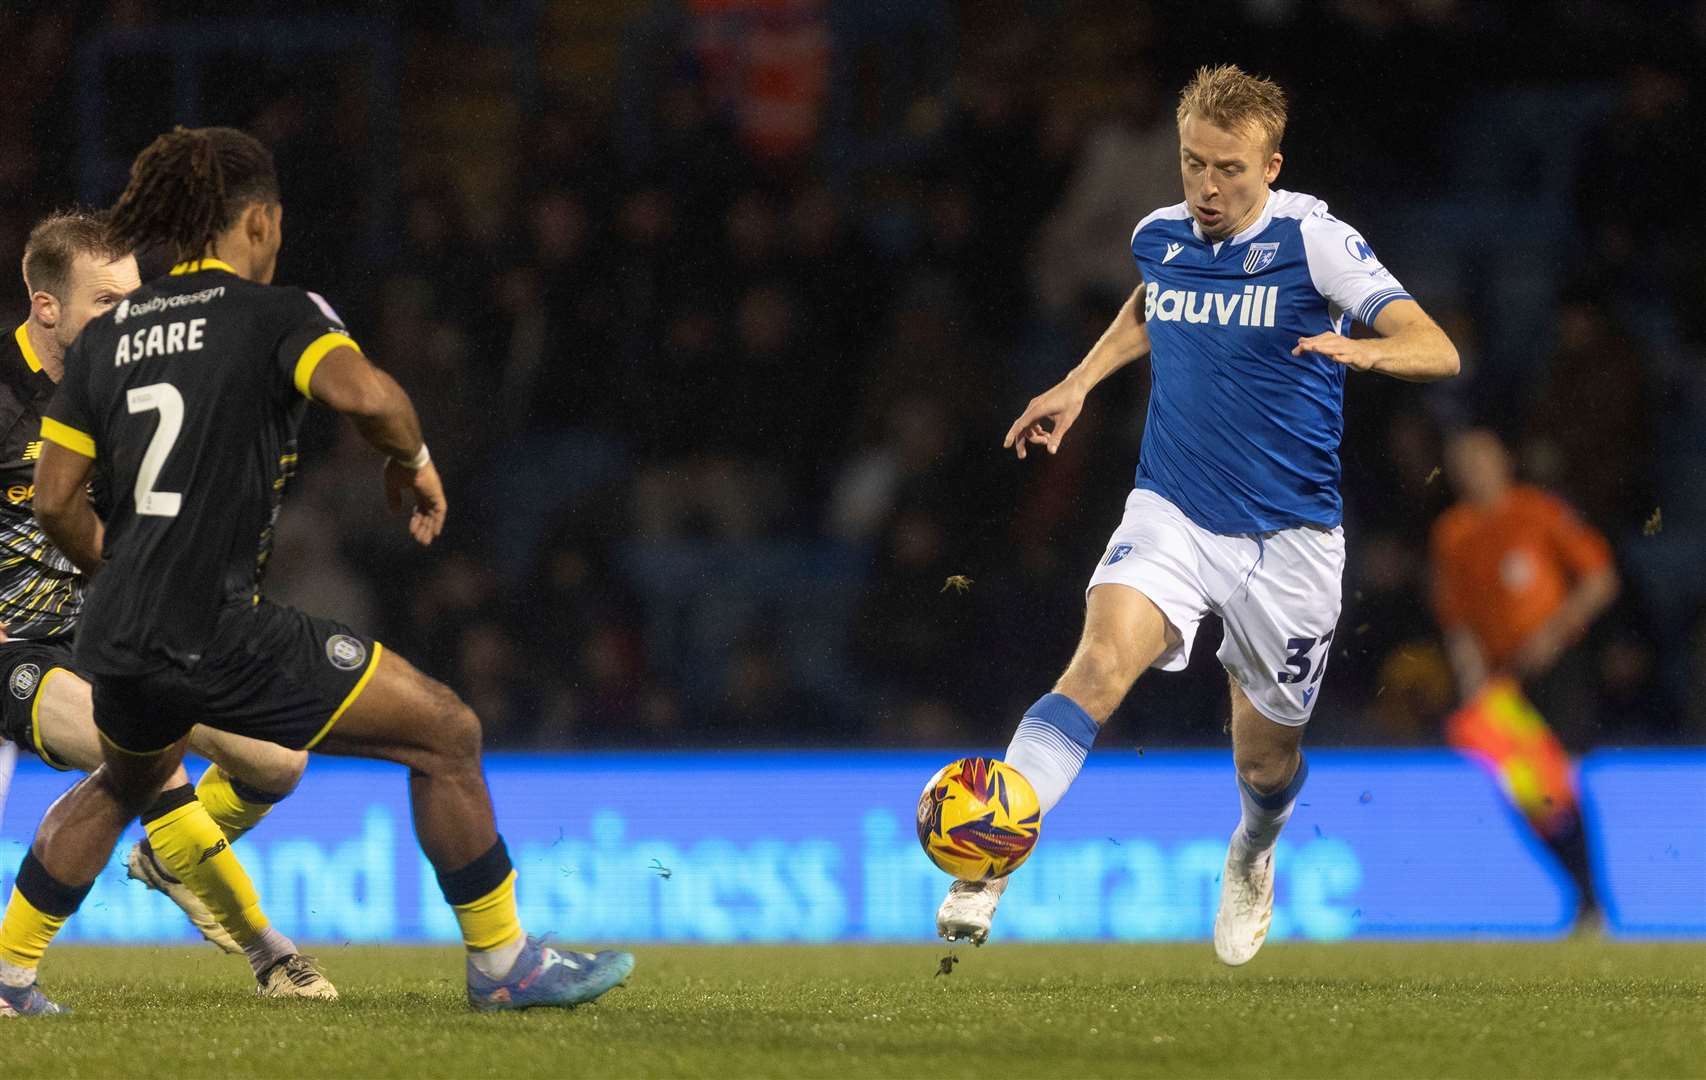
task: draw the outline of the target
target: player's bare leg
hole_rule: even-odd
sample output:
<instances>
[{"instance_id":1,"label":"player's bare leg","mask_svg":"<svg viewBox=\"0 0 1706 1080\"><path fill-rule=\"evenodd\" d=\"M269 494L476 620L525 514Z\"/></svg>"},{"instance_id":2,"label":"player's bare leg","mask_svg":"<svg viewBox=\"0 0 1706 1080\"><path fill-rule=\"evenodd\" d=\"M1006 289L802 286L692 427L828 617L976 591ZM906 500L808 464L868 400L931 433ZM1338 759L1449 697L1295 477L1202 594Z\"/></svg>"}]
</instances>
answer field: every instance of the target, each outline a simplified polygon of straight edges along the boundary
<instances>
[{"instance_id":1,"label":"player's bare leg","mask_svg":"<svg viewBox=\"0 0 1706 1080\"><path fill-rule=\"evenodd\" d=\"M307 754L267 742L198 726L191 731L187 747L212 762L194 790L203 811L216 824L228 842L234 843L294 790L306 765ZM150 839L145 838L132 846L127 858L127 876L169 896L208 940L230 953L244 953L244 949L188 884L163 864ZM302 996L307 988L316 991L312 996L324 996L331 983L320 984L304 972L300 977L270 996ZM186 773L169 780L168 788L176 791L190 782Z\"/></svg>"},{"instance_id":2,"label":"player's bare leg","mask_svg":"<svg viewBox=\"0 0 1706 1080\"><path fill-rule=\"evenodd\" d=\"M1129 693L1138 678L1168 648L1178 642L1178 635L1155 604L1140 591L1123 585L1106 583L1091 589L1087 598L1085 627L1071 662L1053 689L1071 698L1101 726ZM1044 810L1058 801L1058 794Z\"/></svg>"},{"instance_id":3,"label":"player's bare leg","mask_svg":"<svg viewBox=\"0 0 1706 1080\"><path fill-rule=\"evenodd\" d=\"M1231 729L1243 814L1231 840L1222 878L1221 896L1214 927L1214 943L1217 957L1228 965L1239 966L1253 958L1265 941L1271 924L1274 894L1274 848L1308 772L1300 752L1304 726L1280 724L1259 713L1234 679L1231 684Z\"/></svg>"},{"instance_id":4,"label":"player's bare leg","mask_svg":"<svg viewBox=\"0 0 1706 1080\"><path fill-rule=\"evenodd\" d=\"M181 742L153 755L134 755L106 746L106 761L53 804L39 826L33 845L23 861L0 931L0 1001L19 1015L38 1015L64 1011L42 996L35 984L36 968L51 940L87 894L127 825L154 801L163 784L180 766L183 749Z\"/></svg>"},{"instance_id":5,"label":"player's bare leg","mask_svg":"<svg viewBox=\"0 0 1706 1080\"><path fill-rule=\"evenodd\" d=\"M238 840L295 789L306 766L307 753L197 725L190 733L188 747L212 762L194 789L196 801L230 844ZM199 897L194 887L162 862L149 837L135 843L127 856L127 875L170 897L209 941L231 953L249 952ZM331 999L337 995L334 986L310 961L295 959L295 946L282 936L268 936L279 955L272 950L251 956L263 996ZM186 773L168 782L169 789L182 792L189 781ZM253 940L253 933L241 933L244 940ZM240 932L253 927L236 927Z\"/></svg>"},{"instance_id":6,"label":"player's bare leg","mask_svg":"<svg viewBox=\"0 0 1706 1080\"><path fill-rule=\"evenodd\" d=\"M35 734L42 742L42 748L58 763L85 772L92 772L104 762L102 744L93 723L91 692L89 684L64 668L50 668L43 676L35 697Z\"/></svg>"},{"instance_id":7,"label":"player's bare leg","mask_svg":"<svg viewBox=\"0 0 1706 1080\"><path fill-rule=\"evenodd\" d=\"M448 687L424 675L401 657L388 650L380 653L372 679L314 750L322 753L389 760L408 767L413 820L424 853L436 869L465 866L489 850L498 839L481 763L482 732L478 718Z\"/></svg>"},{"instance_id":8,"label":"player's bare leg","mask_svg":"<svg viewBox=\"0 0 1706 1080\"><path fill-rule=\"evenodd\" d=\"M227 953L246 956L253 968L262 997L335 999L336 987L305 958L301 957L292 941L274 929L260 907L251 882L236 857L220 845L221 828L197 800L180 760L142 810L149 838L133 846L127 858L127 875L170 897L203 936ZM36 701L36 729L43 748L55 761L89 773L103 765L104 751L94 721L90 685L64 668L55 668L45 673ZM242 761L255 763L252 772L294 786L289 774L294 765L298 777L305 754L234 736L223 736L213 744Z\"/></svg>"},{"instance_id":9,"label":"player's bare leg","mask_svg":"<svg viewBox=\"0 0 1706 1080\"><path fill-rule=\"evenodd\" d=\"M1157 606L1140 591L1123 585L1104 583L1089 590L1083 633L1069 665L1052 690L1025 712L1004 758L1031 782L1045 816L1061 799L1079 771L1096 734L1142 674L1178 637ZM985 882L954 881L937 914L937 933L951 943L967 941L980 946L987 937L997 905L1008 883L1005 877Z\"/></svg>"},{"instance_id":10,"label":"player's bare leg","mask_svg":"<svg viewBox=\"0 0 1706 1080\"><path fill-rule=\"evenodd\" d=\"M315 749L329 753L389 760L407 766L415 830L424 853L435 868L442 893L455 912L468 950L469 1003L478 1009L526 1008L535 1005L572 1005L592 1000L627 978L634 960L627 952L559 953L523 931L516 914L514 895L515 872L497 831L481 762L482 730L477 716L450 689L418 671L401 657L377 648L370 679Z\"/></svg>"},{"instance_id":11,"label":"player's bare leg","mask_svg":"<svg viewBox=\"0 0 1706 1080\"><path fill-rule=\"evenodd\" d=\"M92 717L91 691L88 684L65 669L57 667L46 672L35 701L36 734L44 750L54 761L87 773L101 767L104 753ZM197 896L154 858L141 856L134 847L128 860L128 875L171 897L205 938L227 953L240 954L242 949ZM165 790L174 790L188 784L188 778L180 763L164 783Z\"/></svg>"},{"instance_id":12,"label":"player's bare leg","mask_svg":"<svg viewBox=\"0 0 1706 1080\"><path fill-rule=\"evenodd\" d=\"M292 794L306 770L308 754L270 742L197 725L189 735L189 750L212 762L212 768L198 783L197 791L210 813L233 842L257 823L277 803ZM215 797L209 798L209 788L218 785Z\"/></svg>"}]
</instances>

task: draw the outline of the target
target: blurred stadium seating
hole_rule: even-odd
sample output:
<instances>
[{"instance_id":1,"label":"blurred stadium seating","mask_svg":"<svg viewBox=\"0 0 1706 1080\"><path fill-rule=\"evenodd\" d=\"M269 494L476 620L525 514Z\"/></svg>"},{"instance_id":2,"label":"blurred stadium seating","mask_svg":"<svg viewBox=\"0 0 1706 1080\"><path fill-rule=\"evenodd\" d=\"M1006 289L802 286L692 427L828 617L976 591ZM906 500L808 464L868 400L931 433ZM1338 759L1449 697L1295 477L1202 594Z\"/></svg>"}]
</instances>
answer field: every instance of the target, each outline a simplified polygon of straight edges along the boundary
<instances>
[{"instance_id":1,"label":"blurred stadium seating","mask_svg":"<svg viewBox=\"0 0 1706 1080\"><path fill-rule=\"evenodd\" d=\"M1341 632L1313 743L1436 744L1455 695L1426 601L1425 536L1451 495L1439 471L1441 434L1468 423L1493 424L1517 452L1524 474L1571 501L1613 543L1626 590L1581 652L1590 724L1572 746L1706 740L1706 336L1705 151L1698 139L1701 20L1670 4L1561 6L1538 39L1513 5L1383 2L1348 4L711 0L294 4L288 22L268 21L271 4L117 1L8 6L0 21L15 58L0 75L0 249L17 251L33 218L73 199L105 204L129 155L170 122L241 124L275 147L286 190L288 239L279 278L325 292L367 347L415 393L452 492L451 532L423 554L382 513L371 456L324 417L313 427L269 584L280 598L356 621L456 685L482 714L494 746L988 745L1065 662L1077 630L1082 582L1118 513L1141 433L1146 379L1124 376L1102 390L1058 458L1016 465L997 451L1010 414L1082 353L1132 283L1123 244L1138 217L1175 196L1170 99L1195 64L1228 59L1279 78L1295 99L1283 185L1319 194L1360 229L1460 344L1466 375L1438 388L1353 378L1343 453L1350 555ZM1209 640L1186 676L1143 680L1109 735L1125 743L1218 744L1226 696Z\"/></svg>"}]
</instances>

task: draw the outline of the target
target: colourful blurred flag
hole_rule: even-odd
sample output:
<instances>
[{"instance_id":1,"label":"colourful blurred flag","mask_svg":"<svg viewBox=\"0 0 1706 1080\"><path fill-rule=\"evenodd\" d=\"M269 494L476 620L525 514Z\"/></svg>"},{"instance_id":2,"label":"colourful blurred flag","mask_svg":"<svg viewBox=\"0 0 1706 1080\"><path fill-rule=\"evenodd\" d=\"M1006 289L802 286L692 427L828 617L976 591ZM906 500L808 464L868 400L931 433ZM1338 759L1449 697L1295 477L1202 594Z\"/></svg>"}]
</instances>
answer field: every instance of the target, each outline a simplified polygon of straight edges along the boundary
<instances>
[{"instance_id":1,"label":"colourful blurred flag","mask_svg":"<svg viewBox=\"0 0 1706 1080\"><path fill-rule=\"evenodd\" d=\"M1574 767L1569 755L1514 679L1503 675L1490 680L1481 691L1446 719L1446 734L1449 745L1482 761L1498 778L1507 795L1544 836L1557 836L1575 820L1577 803Z\"/></svg>"}]
</instances>

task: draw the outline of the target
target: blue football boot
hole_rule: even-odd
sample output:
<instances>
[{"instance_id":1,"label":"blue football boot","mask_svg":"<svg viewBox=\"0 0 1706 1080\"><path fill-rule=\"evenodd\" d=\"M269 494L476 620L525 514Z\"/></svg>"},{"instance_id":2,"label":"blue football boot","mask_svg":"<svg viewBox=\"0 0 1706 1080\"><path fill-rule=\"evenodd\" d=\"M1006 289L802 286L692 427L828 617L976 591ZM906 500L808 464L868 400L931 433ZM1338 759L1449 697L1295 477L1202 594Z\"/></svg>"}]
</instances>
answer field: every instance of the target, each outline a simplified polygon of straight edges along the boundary
<instances>
[{"instance_id":1,"label":"blue football boot","mask_svg":"<svg viewBox=\"0 0 1706 1080\"><path fill-rule=\"evenodd\" d=\"M43 994L35 982L26 987L16 987L0 984L0 1018L23 1017L69 1014L71 1010L52 1001Z\"/></svg>"},{"instance_id":2,"label":"blue football boot","mask_svg":"<svg viewBox=\"0 0 1706 1080\"><path fill-rule=\"evenodd\" d=\"M624 981L634 969L635 958L627 952L603 951L597 953L559 952L545 945L543 939L529 935L508 976L500 980L484 975L470 961L467 968L467 990L470 1006L477 1011L517 1010L538 1007L568 1007L592 1001Z\"/></svg>"}]
</instances>

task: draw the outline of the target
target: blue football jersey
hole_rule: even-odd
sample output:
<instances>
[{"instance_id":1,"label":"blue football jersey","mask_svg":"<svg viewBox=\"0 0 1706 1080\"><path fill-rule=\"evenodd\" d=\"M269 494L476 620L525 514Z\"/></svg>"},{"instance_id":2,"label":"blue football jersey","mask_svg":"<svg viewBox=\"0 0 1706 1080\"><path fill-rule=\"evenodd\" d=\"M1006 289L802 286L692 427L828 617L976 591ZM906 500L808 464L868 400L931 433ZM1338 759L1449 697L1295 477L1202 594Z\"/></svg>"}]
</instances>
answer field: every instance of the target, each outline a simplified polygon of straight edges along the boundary
<instances>
[{"instance_id":1,"label":"blue football jersey","mask_svg":"<svg viewBox=\"0 0 1706 1080\"><path fill-rule=\"evenodd\" d=\"M1130 245L1145 284L1144 311L1151 343L1152 389L1136 484L1166 497L1202 528L1221 534L1258 533L1306 524L1334 527L1342 517L1337 450L1341 439L1345 367L1317 355L1291 356L1298 338L1331 331L1347 334L1349 318L1369 325L1388 303L1410 295L1382 265L1357 231L1328 214L1326 204L1310 195L1273 190L1257 222L1218 244L1203 239L1184 202L1149 214L1134 231Z\"/></svg>"}]
</instances>

